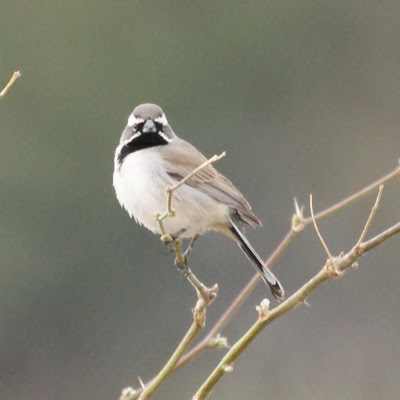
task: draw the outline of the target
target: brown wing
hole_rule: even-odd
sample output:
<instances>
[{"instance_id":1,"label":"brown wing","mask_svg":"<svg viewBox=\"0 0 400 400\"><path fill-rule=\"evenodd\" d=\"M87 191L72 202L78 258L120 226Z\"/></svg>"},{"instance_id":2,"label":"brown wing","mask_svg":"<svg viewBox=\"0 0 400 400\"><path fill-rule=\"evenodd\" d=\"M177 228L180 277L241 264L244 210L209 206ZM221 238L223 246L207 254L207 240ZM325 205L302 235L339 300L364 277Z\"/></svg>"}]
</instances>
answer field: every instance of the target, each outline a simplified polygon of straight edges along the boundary
<instances>
[{"instance_id":1,"label":"brown wing","mask_svg":"<svg viewBox=\"0 0 400 400\"><path fill-rule=\"evenodd\" d=\"M261 222L251 211L251 207L247 201L237 188L224 176L215 169L211 164L200 171L187 182L188 185L235 209L243 221L253 226L260 226ZM207 158L189 143L176 137L173 142L160 148L163 159L168 163L168 171L169 175L178 181L185 177L196 168L206 162Z\"/></svg>"}]
</instances>

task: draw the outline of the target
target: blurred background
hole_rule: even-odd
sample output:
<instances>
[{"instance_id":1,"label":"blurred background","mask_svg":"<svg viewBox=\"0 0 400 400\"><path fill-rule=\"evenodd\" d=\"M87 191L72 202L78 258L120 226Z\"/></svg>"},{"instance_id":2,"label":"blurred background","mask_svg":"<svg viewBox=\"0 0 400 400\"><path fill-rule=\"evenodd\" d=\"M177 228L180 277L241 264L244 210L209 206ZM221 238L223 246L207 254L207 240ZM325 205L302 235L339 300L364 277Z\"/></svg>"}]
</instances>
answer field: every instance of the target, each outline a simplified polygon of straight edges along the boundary
<instances>
[{"instance_id":1,"label":"blurred background","mask_svg":"<svg viewBox=\"0 0 400 400\"><path fill-rule=\"evenodd\" d=\"M23 74L1 103L0 314L0 399L116 399L125 385L137 386L137 375L146 381L158 371L189 326L195 297L192 288L177 271L158 238L134 223L117 203L112 186L113 153L133 106L145 101L162 105L174 130L209 156L225 150L228 155L216 165L243 191L264 226L247 234L262 256L268 256L289 228L295 195L304 205L312 192L316 211L328 206L393 169L398 163L400 139L400 10L398 1L292 1L172 2L104 1L20 1L2 1L0 77L2 88L17 68ZM400 304L399 235L361 259L359 268L323 285L308 298L312 308L301 306L271 325L254 342L215 389L211 398L347 399L398 398ZM191 267L206 284L219 283L220 292L206 319L209 328L255 272L236 246L220 235L210 234L200 240L191 258ZM273 267L289 295L318 271L327 258L312 228L301 233ZM356 242L376 197L374 193L321 222L319 226L333 254L348 249ZM211 349L169 379L154 399L189 399L224 353ZM398 181L387 185L368 238L399 221L400 189ZM260 284L223 333L233 344L256 319L255 305L270 293Z\"/></svg>"}]
</instances>

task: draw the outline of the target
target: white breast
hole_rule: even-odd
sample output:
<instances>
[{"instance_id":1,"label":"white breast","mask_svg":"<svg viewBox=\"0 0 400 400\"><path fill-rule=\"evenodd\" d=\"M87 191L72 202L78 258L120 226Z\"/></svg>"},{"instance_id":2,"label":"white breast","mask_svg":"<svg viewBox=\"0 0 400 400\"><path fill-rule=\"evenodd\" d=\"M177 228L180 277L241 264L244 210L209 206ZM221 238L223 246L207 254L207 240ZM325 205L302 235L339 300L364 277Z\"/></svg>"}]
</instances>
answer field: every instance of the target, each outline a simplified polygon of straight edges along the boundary
<instances>
[{"instance_id":1,"label":"white breast","mask_svg":"<svg viewBox=\"0 0 400 400\"><path fill-rule=\"evenodd\" d=\"M153 216L157 213L162 213L166 210L167 200L166 188L176 183L167 173L164 162L157 147L140 150L129 155L124 160L121 167L115 160L113 182L117 197L120 203L135 220L154 233L160 234L159 227ZM227 222L228 216L228 207L218 202L212 198L189 186L184 185L174 192L172 207L176 212L176 216L166 219L164 224L167 231L172 235L185 228L185 232L181 237L192 237L197 234L212 228L215 224Z\"/></svg>"},{"instance_id":2,"label":"white breast","mask_svg":"<svg viewBox=\"0 0 400 400\"><path fill-rule=\"evenodd\" d=\"M162 180L159 172L163 170L162 160L159 153L156 149L150 148L132 153L125 158L121 168L115 163L113 182L117 197L121 205L126 209L130 216L135 218L138 223L143 225L155 233L159 232L157 223L154 219L155 213L164 211L166 202L166 191L161 189L167 185Z\"/></svg>"}]
</instances>

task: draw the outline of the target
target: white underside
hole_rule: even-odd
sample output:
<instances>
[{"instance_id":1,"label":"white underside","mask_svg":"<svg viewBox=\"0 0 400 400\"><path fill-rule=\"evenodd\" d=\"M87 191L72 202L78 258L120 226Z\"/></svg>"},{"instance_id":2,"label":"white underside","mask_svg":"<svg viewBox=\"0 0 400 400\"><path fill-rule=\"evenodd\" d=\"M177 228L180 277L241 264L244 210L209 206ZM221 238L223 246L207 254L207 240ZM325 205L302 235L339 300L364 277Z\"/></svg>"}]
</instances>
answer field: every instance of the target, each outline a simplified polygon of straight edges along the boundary
<instances>
[{"instance_id":1,"label":"white underside","mask_svg":"<svg viewBox=\"0 0 400 400\"><path fill-rule=\"evenodd\" d=\"M117 197L120 203L136 221L154 233L160 234L159 227L153 215L165 212L167 197L166 188L175 184L177 182L167 174L164 162L157 148L149 148L132 153L126 157L120 168L115 161L113 182ZM180 237L192 237L214 228L219 224L226 224L229 217L229 210L227 206L218 202L209 196L187 185L183 185L173 193L172 207L176 212L176 216L167 218L164 222L164 226L169 234L173 235L184 230Z\"/></svg>"}]
</instances>

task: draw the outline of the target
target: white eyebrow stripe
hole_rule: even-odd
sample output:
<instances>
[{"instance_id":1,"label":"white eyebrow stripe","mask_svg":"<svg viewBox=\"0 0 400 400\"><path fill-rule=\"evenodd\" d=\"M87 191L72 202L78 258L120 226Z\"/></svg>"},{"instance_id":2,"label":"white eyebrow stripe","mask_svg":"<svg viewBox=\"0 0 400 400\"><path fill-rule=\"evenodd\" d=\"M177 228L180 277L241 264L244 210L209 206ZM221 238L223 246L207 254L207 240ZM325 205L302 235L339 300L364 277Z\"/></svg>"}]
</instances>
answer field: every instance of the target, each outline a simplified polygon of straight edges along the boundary
<instances>
[{"instance_id":1,"label":"white eyebrow stripe","mask_svg":"<svg viewBox=\"0 0 400 400\"><path fill-rule=\"evenodd\" d=\"M133 115L135 114L131 114L128 119L128 124L126 124L130 127L132 127L136 124L138 124L143 122L145 121L141 118L138 118Z\"/></svg>"},{"instance_id":2,"label":"white eyebrow stripe","mask_svg":"<svg viewBox=\"0 0 400 400\"><path fill-rule=\"evenodd\" d=\"M164 126L168 125L168 122L166 117L165 114L161 114L163 115L160 117L155 118L154 121L160 123Z\"/></svg>"},{"instance_id":3,"label":"white eyebrow stripe","mask_svg":"<svg viewBox=\"0 0 400 400\"><path fill-rule=\"evenodd\" d=\"M158 133L163 139L169 143L171 143L173 139L169 138L161 131L158 132Z\"/></svg>"}]
</instances>

